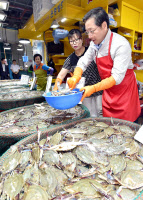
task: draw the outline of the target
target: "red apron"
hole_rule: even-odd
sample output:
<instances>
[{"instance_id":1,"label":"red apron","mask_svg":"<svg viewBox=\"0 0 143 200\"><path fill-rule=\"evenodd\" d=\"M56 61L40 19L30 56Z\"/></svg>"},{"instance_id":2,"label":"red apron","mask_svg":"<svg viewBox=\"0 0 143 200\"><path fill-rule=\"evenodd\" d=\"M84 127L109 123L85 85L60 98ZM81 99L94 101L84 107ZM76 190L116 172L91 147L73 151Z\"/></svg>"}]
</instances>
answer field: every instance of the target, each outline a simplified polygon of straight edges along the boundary
<instances>
[{"instance_id":1,"label":"red apron","mask_svg":"<svg viewBox=\"0 0 143 200\"><path fill-rule=\"evenodd\" d=\"M134 122L139 116L141 112L141 111L138 92L136 80L133 70L134 69L128 69L123 80L119 85L115 85L112 87L103 91L102 100L103 117L112 117L126 120ZM113 61L110 55L110 51L113 35L113 33L111 33L110 41L109 44L108 55L103 57L99 58L96 57L96 62L100 76L102 80L111 76L111 71L113 67Z\"/></svg>"}]
</instances>

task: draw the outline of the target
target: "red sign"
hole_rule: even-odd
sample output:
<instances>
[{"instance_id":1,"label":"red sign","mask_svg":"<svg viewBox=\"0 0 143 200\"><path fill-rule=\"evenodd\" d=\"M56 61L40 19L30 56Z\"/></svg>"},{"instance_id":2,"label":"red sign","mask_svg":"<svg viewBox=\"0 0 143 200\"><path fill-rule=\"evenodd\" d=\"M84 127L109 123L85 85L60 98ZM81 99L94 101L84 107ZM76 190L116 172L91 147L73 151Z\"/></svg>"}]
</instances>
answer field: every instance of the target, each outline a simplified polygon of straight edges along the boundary
<instances>
[{"instance_id":1,"label":"red sign","mask_svg":"<svg viewBox=\"0 0 143 200\"><path fill-rule=\"evenodd\" d=\"M88 0L88 4L93 1L94 0Z\"/></svg>"}]
</instances>

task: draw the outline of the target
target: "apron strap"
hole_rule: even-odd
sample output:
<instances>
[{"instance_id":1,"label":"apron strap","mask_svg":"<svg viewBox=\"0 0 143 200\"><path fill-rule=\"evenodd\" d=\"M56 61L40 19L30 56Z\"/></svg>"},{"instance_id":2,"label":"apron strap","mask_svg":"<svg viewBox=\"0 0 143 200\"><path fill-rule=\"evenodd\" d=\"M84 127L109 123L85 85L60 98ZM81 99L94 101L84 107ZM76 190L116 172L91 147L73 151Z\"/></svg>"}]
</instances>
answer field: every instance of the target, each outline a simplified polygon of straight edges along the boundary
<instances>
[{"instance_id":1,"label":"apron strap","mask_svg":"<svg viewBox=\"0 0 143 200\"><path fill-rule=\"evenodd\" d=\"M113 33L111 31L111 37L110 38L108 51L108 55L110 55L111 43L112 43Z\"/></svg>"}]
</instances>

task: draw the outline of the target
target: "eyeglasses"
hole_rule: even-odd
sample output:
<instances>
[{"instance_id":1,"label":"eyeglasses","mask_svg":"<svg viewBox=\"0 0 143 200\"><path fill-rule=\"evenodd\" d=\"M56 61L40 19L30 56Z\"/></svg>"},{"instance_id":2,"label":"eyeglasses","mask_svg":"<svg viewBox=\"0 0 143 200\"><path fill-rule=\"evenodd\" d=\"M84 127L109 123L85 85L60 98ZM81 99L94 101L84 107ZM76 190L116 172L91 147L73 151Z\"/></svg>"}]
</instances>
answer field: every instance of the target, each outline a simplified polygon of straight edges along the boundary
<instances>
[{"instance_id":1,"label":"eyeglasses","mask_svg":"<svg viewBox=\"0 0 143 200\"><path fill-rule=\"evenodd\" d=\"M85 32L86 35L89 35L90 33L92 36L97 29L98 27L99 29L99 25L96 29L88 31Z\"/></svg>"},{"instance_id":2,"label":"eyeglasses","mask_svg":"<svg viewBox=\"0 0 143 200\"><path fill-rule=\"evenodd\" d=\"M78 38L74 40L70 40L69 43L72 44L79 42L79 40L82 38Z\"/></svg>"}]
</instances>

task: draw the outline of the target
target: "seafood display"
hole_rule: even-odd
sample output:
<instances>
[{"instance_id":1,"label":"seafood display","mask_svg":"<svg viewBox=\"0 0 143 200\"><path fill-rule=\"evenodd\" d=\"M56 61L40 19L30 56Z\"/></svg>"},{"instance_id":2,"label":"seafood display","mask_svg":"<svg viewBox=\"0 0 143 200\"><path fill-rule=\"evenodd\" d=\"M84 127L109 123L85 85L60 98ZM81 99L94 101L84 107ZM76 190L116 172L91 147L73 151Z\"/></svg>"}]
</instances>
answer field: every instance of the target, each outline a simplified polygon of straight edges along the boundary
<instances>
[{"instance_id":1,"label":"seafood display","mask_svg":"<svg viewBox=\"0 0 143 200\"><path fill-rule=\"evenodd\" d=\"M52 91L51 94L53 96L62 96L66 95L73 94L77 93L77 91L74 91L70 89L62 89L59 91Z\"/></svg>"},{"instance_id":2,"label":"seafood display","mask_svg":"<svg viewBox=\"0 0 143 200\"><path fill-rule=\"evenodd\" d=\"M79 117L84 113L84 110L79 106L69 109L63 111L57 110L53 108L46 103L42 103L40 104L35 104L30 106L19 108L4 112L0 113L0 133L11 133L15 134L25 132L36 131L37 129L37 124L39 130L43 129L47 129L50 125L57 124L61 123L67 120Z\"/></svg>"},{"instance_id":3,"label":"seafood display","mask_svg":"<svg viewBox=\"0 0 143 200\"><path fill-rule=\"evenodd\" d=\"M17 92L22 91L28 90L31 88L27 87L22 86L24 87L20 86L8 86L4 87L0 87L0 93L7 93L12 92L16 92L19 91Z\"/></svg>"},{"instance_id":4,"label":"seafood display","mask_svg":"<svg viewBox=\"0 0 143 200\"><path fill-rule=\"evenodd\" d=\"M11 86L9 87L13 86L17 86L22 85L20 86L24 85L28 85L23 83L19 80L21 79L13 79L11 80L0 80L0 87Z\"/></svg>"},{"instance_id":5,"label":"seafood display","mask_svg":"<svg viewBox=\"0 0 143 200\"><path fill-rule=\"evenodd\" d=\"M0 101L6 100L4 101L14 100L14 101L18 99L25 99L37 97L41 97L43 95L43 91L29 91L25 90L27 91L22 92L24 91L14 92L13 93L11 92L5 94L1 94L0 97Z\"/></svg>"},{"instance_id":6,"label":"seafood display","mask_svg":"<svg viewBox=\"0 0 143 200\"><path fill-rule=\"evenodd\" d=\"M90 118L69 126L65 125L63 126L63 130L55 131L55 134L51 136L50 135L43 137L43 134L40 135L40 131L34 135L34 140L29 138L23 139L28 142L25 142L18 145L11 146L9 155L2 164L0 172L1 173L0 182L0 199L3 200L9 199L14 200L40 200L38 199L47 200L95 200L134 200L143 189L143 145L134 140L135 130L128 126L114 123L110 125L108 123L100 121L99 117L97 121Z\"/></svg>"}]
</instances>

